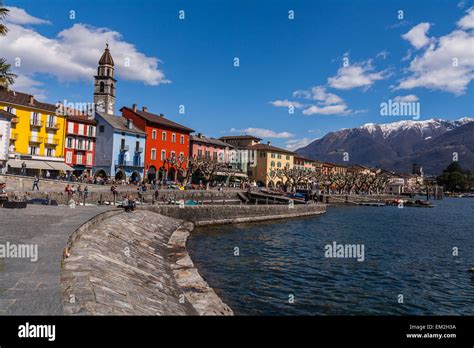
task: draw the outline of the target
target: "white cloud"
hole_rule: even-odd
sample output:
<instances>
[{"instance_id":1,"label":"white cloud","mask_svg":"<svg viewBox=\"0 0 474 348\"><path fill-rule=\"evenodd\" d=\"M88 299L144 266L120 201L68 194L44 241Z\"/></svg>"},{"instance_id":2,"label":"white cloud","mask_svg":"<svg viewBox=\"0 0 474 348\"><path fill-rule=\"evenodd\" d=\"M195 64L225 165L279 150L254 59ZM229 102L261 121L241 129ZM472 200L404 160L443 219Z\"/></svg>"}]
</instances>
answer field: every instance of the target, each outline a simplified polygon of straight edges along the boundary
<instances>
[{"instance_id":1,"label":"white cloud","mask_svg":"<svg viewBox=\"0 0 474 348\"><path fill-rule=\"evenodd\" d=\"M388 51L384 50L382 51L378 53L377 52L376 58L380 58L384 60L388 57L389 53Z\"/></svg>"},{"instance_id":2,"label":"white cloud","mask_svg":"<svg viewBox=\"0 0 474 348\"><path fill-rule=\"evenodd\" d=\"M368 61L360 63L344 66L338 69L337 75L328 79L328 85L336 89L340 89L344 90L363 87L368 88L374 83L379 80L382 80L388 77L385 71L375 72L373 70L372 61L368 59Z\"/></svg>"},{"instance_id":3,"label":"white cloud","mask_svg":"<svg viewBox=\"0 0 474 348\"><path fill-rule=\"evenodd\" d=\"M76 24L58 33L56 37L47 37L32 29L12 22L39 23L40 19L31 19L27 13L20 9L10 17L9 32L2 40L1 54L11 62L15 62L18 57L21 61L20 67L14 66L14 72L20 76L24 75L23 82L38 80L39 75L54 76L59 82L80 81L91 81L97 70L97 65L105 47L105 43L108 42L115 64L117 79L136 81L155 86L169 81L165 79L163 71L158 68L160 62L157 58L148 56L138 51L134 45L125 41L120 33L106 28L99 28L82 24ZM18 82L13 88L20 90ZM23 84L22 87L27 89L28 85Z\"/></svg>"},{"instance_id":4,"label":"white cloud","mask_svg":"<svg viewBox=\"0 0 474 348\"><path fill-rule=\"evenodd\" d=\"M34 25L47 24L51 24L51 22L33 16L29 14L23 9L15 7L6 7L9 11L7 16L5 19L6 22L15 24L24 25Z\"/></svg>"},{"instance_id":5,"label":"white cloud","mask_svg":"<svg viewBox=\"0 0 474 348\"><path fill-rule=\"evenodd\" d=\"M310 138L304 138L300 139L296 139L290 140L285 143L285 148L291 151L294 151L300 148L304 147L308 145L318 139Z\"/></svg>"},{"instance_id":6,"label":"white cloud","mask_svg":"<svg viewBox=\"0 0 474 348\"><path fill-rule=\"evenodd\" d=\"M289 107L293 106L295 108L301 108L305 106L301 103L296 101L291 101L284 99L286 100L277 100L270 102L273 106L280 107Z\"/></svg>"},{"instance_id":7,"label":"white cloud","mask_svg":"<svg viewBox=\"0 0 474 348\"><path fill-rule=\"evenodd\" d=\"M420 23L414 27L409 31L406 34L402 35L402 38L408 41L417 49L419 49L427 45L430 41L426 34L430 28L430 24L428 23Z\"/></svg>"},{"instance_id":8,"label":"white cloud","mask_svg":"<svg viewBox=\"0 0 474 348\"><path fill-rule=\"evenodd\" d=\"M238 129L232 128L229 132L236 133L240 133L247 134L255 136L262 138L290 138L294 136L294 134L287 132L276 132L272 130L260 128L255 128L249 127L251 128L242 129Z\"/></svg>"},{"instance_id":9,"label":"white cloud","mask_svg":"<svg viewBox=\"0 0 474 348\"><path fill-rule=\"evenodd\" d=\"M46 91L42 82L33 79L25 75L18 75L15 80L14 89L29 94L34 95L36 99L40 100L44 100L47 98Z\"/></svg>"},{"instance_id":10,"label":"white cloud","mask_svg":"<svg viewBox=\"0 0 474 348\"><path fill-rule=\"evenodd\" d=\"M347 109L347 105L345 104L341 104L337 105L322 106L313 105L305 109L302 113L305 115L313 115L317 114L322 115L346 115L350 113L351 111Z\"/></svg>"},{"instance_id":11,"label":"white cloud","mask_svg":"<svg viewBox=\"0 0 474 348\"><path fill-rule=\"evenodd\" d=\"M433 38L431 43L418 55L412 59L408 68L409 76L401 80L396 89L409 89L420 87L445 91L458 95L463 94L469 84L474 78L474 33L470 31L456 30L448 34L439 38ZM468 26L468 21L463 21L462 25ZM472 7L469 12L473 11Z\"/></svg>"},{"instance_id":12,"label":"white cloud","mask_svg":"<svg viewBox=\"0 0 474 348\"><path fill-rule=\"evenodd\" d=\"M466 11L467 13L467 15L461 18L457 23L458 26L462 29L466 30L473 29L474 27L474 7L472 7Z\"/></svg>"},{"instance_id":13,"label":"white cloud","mask_svg":"<svg viewBox=\"0 0 474 348\"><path fill-rule=\"evenodd\" d=\"M398 96L394 97L394 101L396 102L400 102L400 103L404 102L406 103L411 102L415 102L419 100L419 99L416 95L410 94L412 95Z\"/></svg>"}]
</instances>

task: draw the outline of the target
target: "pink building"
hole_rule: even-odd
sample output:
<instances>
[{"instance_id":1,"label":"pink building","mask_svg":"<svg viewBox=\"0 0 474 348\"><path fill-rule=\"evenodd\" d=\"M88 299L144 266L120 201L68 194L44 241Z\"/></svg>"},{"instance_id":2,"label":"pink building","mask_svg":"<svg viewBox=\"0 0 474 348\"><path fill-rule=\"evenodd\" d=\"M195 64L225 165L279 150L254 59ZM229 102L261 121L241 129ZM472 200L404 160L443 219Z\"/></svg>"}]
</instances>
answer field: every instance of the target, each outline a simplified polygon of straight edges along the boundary
<instances>
[{"instance_id":1,"label":"pink building","mask_svg":"<svg viewBox=\"0 0 474 348\"><path fill-rule=\"evenodd\" d=\"M229 163L231 156L231 151L233 148L233 146L218 139L212 138L208 138L199 133L199 134L190 136L191 157L201 157L206 158L225 163Z\"/></svg>"}]
</instances>

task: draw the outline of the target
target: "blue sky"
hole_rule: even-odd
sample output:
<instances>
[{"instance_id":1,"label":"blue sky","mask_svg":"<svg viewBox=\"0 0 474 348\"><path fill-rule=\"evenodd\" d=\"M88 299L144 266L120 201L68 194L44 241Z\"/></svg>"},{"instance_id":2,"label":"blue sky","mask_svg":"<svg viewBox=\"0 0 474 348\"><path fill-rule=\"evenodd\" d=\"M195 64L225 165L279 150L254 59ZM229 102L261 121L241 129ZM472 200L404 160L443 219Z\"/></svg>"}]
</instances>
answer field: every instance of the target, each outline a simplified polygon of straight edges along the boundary
<instances>
[{"instance_id":1,"label":"blue sky","mask_svg":"<svg viewBox=\"0 0 474 348\"><path fill-rule=\"evenodd\" d=\"M117 111L122 106L137 103L207 135L217 137L227 134L251 133L262 136L274 144L292 149L339 128L357 127L369 122L386 123L412 117L380 116L380 103L394 99L420 102L420 120L436 117L448 119L474 117L473 86L474 72L473 1L410 0L308 1L297 0L231 1L85 0L79 1L57 0L18 1L3 1L13 9L9 21L10 35L0 39L0 54L12 62L21 57L21 64L14 69L21 76L13 89L30 92L52 103L65 99L74 102L92 102L93 74L107 39L116 64L117 84ZM184 10L185 20L178 19L179 10ZM179 105L185 105L185 114L179 114ZM234 57L239 58L240 67L234 67ZM293 115L289 113L288 104L295 106ZM460 63L455 67L451 65L453 57ZM290 9L294 11L294 19L288 19ZM69 18L72 10L76 18Z\"/></svg>"}]
</instances>

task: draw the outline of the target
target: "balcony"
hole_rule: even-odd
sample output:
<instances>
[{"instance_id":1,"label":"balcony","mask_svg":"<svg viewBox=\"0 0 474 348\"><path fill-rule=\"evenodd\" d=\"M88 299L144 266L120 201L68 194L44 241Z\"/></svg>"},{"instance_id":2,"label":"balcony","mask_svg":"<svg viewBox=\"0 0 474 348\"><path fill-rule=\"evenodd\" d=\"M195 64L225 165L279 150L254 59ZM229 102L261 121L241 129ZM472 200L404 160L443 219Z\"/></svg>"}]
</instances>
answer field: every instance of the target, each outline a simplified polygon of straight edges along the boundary
<instances>
[{"instance_id":1,"label":"balcony","mask_svg":"<svg viewBox=\"0 0 474 348\"><path fill-rule=\"evenodd\" d=\"M35 119L30 119L30 126L33 127L42 127L43 123L42 121Z\"/></svg>"},{"instance_id":2,"label":"balcony","mask_svg":"<svg viewBox=\"0 0 474 348\"><path fill-rule=\"evenodd\" d=\"M43 139L44 138L35 136L31 136L29 137L29 141L30 143L34 143L38 144L43 143Z\"/></svg>"},{"instance_id":3,"label":"balcony","mask_svg":"<svg viewBox=\"0 0 474 348\"><path fill-rule=\"evenodd\" d=\"M143 153L143 147L137 147L139 148L135 148L135 153Z\"/></svg>"},{"instance_id":4,"label":"balcony","mask_svg":"<svg viewBox=\"0 0 474 348\"><path fill-rule=\"evenodd\" d=\"M57 138L45 138L44 143L47 145L53 145L55 146L59 144L59 139Z\"/></svg>"},{"instance_id":5,"label":"balcony","mask_svg":"<svg viewBox=\"0 0 474 348\"><path fill-rule=\"evenodd\" d=\"M120 152L128 152L129 150L129 145L124 145L124 146L120 148Z\"/></svg>"},{"instance_id":6,"label":"balcony","mask_svg":"<svg viewBox=\"0 0 474 348\"><path fill-rule=\"evenodd\" d=\"M124 167L135 168L144 168L144 165L140 163L137 161L126 161L119 160L115 161L115 166L117 167L126 168Z\"/></svg>"},{"instance_id":7,"label":"balcony","mask_svg":"<svg viewBox=\"0 0 474 348\"><path fill-rule=\"evenodd\" d=\"M58 130L60 128L58 124L54 122L47 122L46 124L46 128L52 130Z\"/></svg>"}]
</instances>

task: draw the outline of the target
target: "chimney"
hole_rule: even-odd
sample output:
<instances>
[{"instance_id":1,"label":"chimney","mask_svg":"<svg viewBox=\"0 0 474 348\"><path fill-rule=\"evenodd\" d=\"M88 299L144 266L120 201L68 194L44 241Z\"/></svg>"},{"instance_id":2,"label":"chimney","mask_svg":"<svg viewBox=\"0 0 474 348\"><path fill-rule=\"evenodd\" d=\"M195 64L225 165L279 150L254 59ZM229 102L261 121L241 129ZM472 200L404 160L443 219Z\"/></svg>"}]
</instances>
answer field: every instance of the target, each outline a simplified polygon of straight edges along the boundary
<instances>
[{"instance_id":1,"label":"chimney","mask_svg":"<svg viewBox=\"0 0 474 348\"><path fill-rule=\"evenodd\" d=\"M147 107L145 106L143 106L142 109L143 112L147 112Z\"/></svg>"},{"instance_id":2,"label":"chimney","mask_svg":"<svg viewBox=\"0 0 474 348\"><path fill-rule=\"evenodd\" d=\"M197 136L198 138L202 138L202 133L198 133Z\"/></svg>"},{"instance_id":3,"label":"chimney","mask_svg":"<svg viewBox=\"0 0 474 348\"><path fill-rule=\"evenodd\" d=\"M161 112L159 115L160 117L164 117L164 116Z\"/></svg>"},{"instance_id":4,"label":"chimney","mask_svg":"<svg viewBox=\"0 0 474 348\"><path fill-rule=\"evenodd\" d=\"M271 141L267 141L267 145L271 145Z\"/></svg>"},{"instance_id":5,"label":"chimney","mask_svg":"<svg viewBox=\"0 0 474 348\"><path fill-rule=\"evenodd\" d=\"M29 95L29 105L34 105L34 99L33 95Z\"/></svg>"},{"instance_id":6,"label":"chimney","mask_svg":"<svg viewBox=\"0 0 474 348\"><path fill-rule=\"evenodd\" d=\"M137 104L133 104L132 108L134 113L135 112L137 111Z\"/></svg>"}]
</instances>

